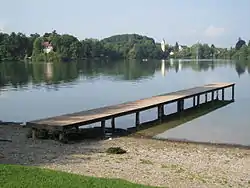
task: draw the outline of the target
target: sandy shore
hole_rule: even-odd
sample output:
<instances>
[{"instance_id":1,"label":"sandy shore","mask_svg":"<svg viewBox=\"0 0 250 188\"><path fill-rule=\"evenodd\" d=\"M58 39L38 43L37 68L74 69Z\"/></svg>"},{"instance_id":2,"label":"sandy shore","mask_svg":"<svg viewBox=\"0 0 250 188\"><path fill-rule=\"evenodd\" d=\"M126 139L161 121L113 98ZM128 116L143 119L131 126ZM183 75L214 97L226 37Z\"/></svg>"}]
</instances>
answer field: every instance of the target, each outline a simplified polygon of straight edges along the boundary
<instances>
[{"instance_id":1,"label":"sandy shore","mask_svg":"<svg viewBox=\"0 0 250 188\"><path fill-rule=\"evenodd\" d=\"M65 145L56 141L48 140L34 140L26 138L26 129L19 126L0 126L0 139L12 140L10 141L0 141L0 163L32 165L80 174L99 177L120 178L137 183L165 187L250 187L250 150L241 148L233 148L214 146L209 146L196 144L178 143L125 137L102 141L84 141L80 143L70 144ZM114 155L106 154L105 150L112 146L118 146L128 151L122 155Z\"/></svg>"}]
</instances>

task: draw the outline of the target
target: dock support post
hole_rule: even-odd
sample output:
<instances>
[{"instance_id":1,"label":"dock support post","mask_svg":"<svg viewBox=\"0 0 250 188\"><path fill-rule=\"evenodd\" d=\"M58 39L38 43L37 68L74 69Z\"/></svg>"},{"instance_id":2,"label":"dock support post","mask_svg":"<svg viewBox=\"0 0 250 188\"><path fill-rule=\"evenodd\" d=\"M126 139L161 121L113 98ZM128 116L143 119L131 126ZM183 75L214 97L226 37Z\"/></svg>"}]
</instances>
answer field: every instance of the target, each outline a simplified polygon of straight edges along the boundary
<instances>
[{"instance_id":1,"label":"dock support post","mask_svg":"<svg viewBox=\"0 0 250 188\"><path fill-rule=\"evenodd\" d=\"M195 104L196 97L194 95L193 100L193 107L197 106L196 105L196 102Z\"/></svg>"},{"instance_id":2,"label":"dock support post","mask_svg":"<svg viewBox=\"0 0 250 188\"><path fill-rule=\"evenodd\" d=\"M113 116L111 120L112 132L115 132L115 118Z\"/></svg>"},{"instance_id":3,"label":"dock support post","mask_svg":"<svg viewBox=\"0 0 250 188\"><path fill-rule=\"evenodd\" d=\"M101 123L101 129L104 137L105 135L105 120L102 120Z\"/></svg>"},{"instance_id":4,"label":"dock support post","mask_svg":"<svg viewBox=\"0 0 250 188\"><path fill-rule=\"evenodd\" d=\"M208 95L209 94L205 93L205 103L209 102L208 101Z\"/></svg>"},{"instance_id":5,"label":"dock support post","mask_svg":"<svg viewBox=\"0 0 250 188\"><path fill-rule=\"evenodd\" d=\"M36 139L36 134L37 130L34 128L32 128L32 139Z\"/></svg>"},{"instance_id":6,"label":"dock support post","mask_svg":"<svg viewBox=\"0 0 250 188\"><path fill-rule=\"evenodd\" d=\"M224 101L224 100L225 96L224 98L225 90L223 87L222 92L222 101Z\"/></svg>"},{"instance_id":7,"label":"dock support post","mask_svg":"<svg viewBox=\"0 0 250 188\"><path fill-rule=\"evenodd\" d=\"M181 111L184 111L184 100L185 99L181 100Z\"/></svg>"},{"instance_id":8,"label":"dock support post","mask_svg":"<svg viewBox=\"0 0 250 188\"><path fill-rule=\"evenodd\" d=\"M181 110L181 103L180 105L181 101L179 99L177 102L177 112L179 113Z\"/></svg>"},{"instance_id":9,"label":"dock support post","mask_svg":"<svg viewBox=\"0 0 250 188\"><path fill-rule=\"evenodd\" d=\"M138 112L140 111L136 112L136 116L135 121L136 127L140 125L140 112Z\"/></svg>"},{"instance_id":10,"label":"dock support post","mask_svg":"<svg viewBox=\"0 0 250 188\"><path fill-rule=\"evenodd\" d=\"M214 91L212 91L211 97L211 101L215 100L214 99Z\"/></svg>"},{"instance_id":11,"label":"dock support post","mask_svg":"<svg viewBox=\"0 0 250 188\"><path fill-rule=\"evenodd\" d=\"M235 99L235 95L234 97L235 93L234 95L235 89L234 90L235 86L233 84L232 86L232 101L236 100Z\"/></svg>"},{"instance_id":12,"label":"dock support post","mask_svg":"<svg viewBox=\"0 0 250 188\"><path fill-rule=\"evenodd\" d=\"M219 100L219 92L220 91L216 90L216 100Z\"/></svg>"},{"instance_id":13,"label":"dock support post","mask_svg":"<svg viewBox=\"0 0 250 188\"><path fill-rule=\"evenodd\" d=\"M177 104L177 112L180 112L184 110L184 99L182 99L178 101Z\"/></svg>"},{"instance_id":14,"label":"dock support post","mask_svg":"<svg viewBox=\"0 0 250 188\"><path fill-rule=\"evenodd\" d=\"M200 95L198 95L197 98L197 106L201 105L200 104Z\"/></svg>"},{"instance_id":15,"label":"dock support post","mask_svg":"<svg viewBox=\"0 0 250 188\"><path fill-rule=\"evenodd\" d=\"M158 106L158 119L161 123L162 122L164 114L164 105L162 104Z\"/></svg>"}]
</instances>

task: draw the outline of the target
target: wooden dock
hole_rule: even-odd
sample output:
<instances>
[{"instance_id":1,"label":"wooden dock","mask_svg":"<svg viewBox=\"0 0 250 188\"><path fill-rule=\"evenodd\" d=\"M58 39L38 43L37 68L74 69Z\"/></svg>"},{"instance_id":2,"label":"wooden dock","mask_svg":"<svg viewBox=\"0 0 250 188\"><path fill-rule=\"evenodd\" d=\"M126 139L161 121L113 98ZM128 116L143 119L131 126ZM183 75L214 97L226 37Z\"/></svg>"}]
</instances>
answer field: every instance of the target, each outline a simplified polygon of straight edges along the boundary
<instances>
[{"instance_id":1,"label":"wooden dock","mask_svg":"<svg viewBox=\"0 0 250 188\"><path fill-rule=\"evenodd\" d=\"M69 114L43 119L27 122L26 126L32 128L32 137L35 138L36 132L37 130L52 131L59 131L59 140L63 139L68 130L73 129L77 129L81 126L90 124L98 122L101 122L101 126L104 132L105 128L105 121L111 119L111 125L113 130L115 130L115 118L120 117L126 115L135 113L135 126L140 125L140 112L150 109L154 108L158 108L158 120L161 121L164 115L164 105L177 102L177 112L180 112L184 110L184 105L185 99L193 98L193 106L199 106L200 102L200 97L205 94L205 103L208 102L208 94L212 95L211 96L211 100L225 100L225 88L231 88L231 100L234 100L234 93L235 83L215 83L202 86L174 92L162 95L156 96L139 100L100 108Z\"/></svg>"}]
</instances>

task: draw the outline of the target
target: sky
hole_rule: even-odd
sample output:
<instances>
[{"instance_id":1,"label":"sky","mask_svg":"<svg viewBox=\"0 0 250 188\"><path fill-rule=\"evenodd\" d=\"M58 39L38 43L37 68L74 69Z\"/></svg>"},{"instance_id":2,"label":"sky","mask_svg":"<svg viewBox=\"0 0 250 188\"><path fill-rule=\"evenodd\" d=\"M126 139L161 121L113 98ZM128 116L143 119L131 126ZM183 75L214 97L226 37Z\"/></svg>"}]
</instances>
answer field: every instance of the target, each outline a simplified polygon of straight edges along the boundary
<instances>
[{"instance_id":1,"label":"sky","mask_svg":"<svg viewBox=\"0 0 250 188\"><path fill-rule=\"evenodd\" d=\"M229 47L235 45L239 37L247 41L250 40L250 0L104 0L52 0L0 0L1 9L0 14L0 31L5 32L22 32L26 34L37 33L41 34L55 30L60 34L65 33L75 35L80 39L91 38L96 38L101 39L115 34L136 33L153 37L158 43L164 38L167 43L174 44L177 42L184 45L191 45L199 41L203 43L214 44L219 47Z\"/></svg>"}]
</instances>

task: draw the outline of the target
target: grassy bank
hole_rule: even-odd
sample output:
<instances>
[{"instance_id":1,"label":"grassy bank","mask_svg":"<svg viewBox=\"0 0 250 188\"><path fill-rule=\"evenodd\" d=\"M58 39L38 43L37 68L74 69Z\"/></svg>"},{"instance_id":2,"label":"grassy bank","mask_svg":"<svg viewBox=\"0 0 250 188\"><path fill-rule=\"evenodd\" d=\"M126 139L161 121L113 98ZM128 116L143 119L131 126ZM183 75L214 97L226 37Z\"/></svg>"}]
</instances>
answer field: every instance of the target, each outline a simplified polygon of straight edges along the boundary
<instances>
[{"instance_id":1,"label":"grassy bank","mask_svg":"<svg viewBox=\"0 0 250 188\"><path fill-rule=\"evenodd\" d=\"M23 187L28 188L40 188L38 187L45 188L54 188L58 187L63 188L70 188L68 187L81 188L149 188L151 187L141 185L133 184L123 180L115 179L109 179L89 177L82 176L68 173L49 170L42 169L33 167L29 167L12 165L0 165L0 180L2 188L19 188Z\"/></svg>"}]
</instances>

